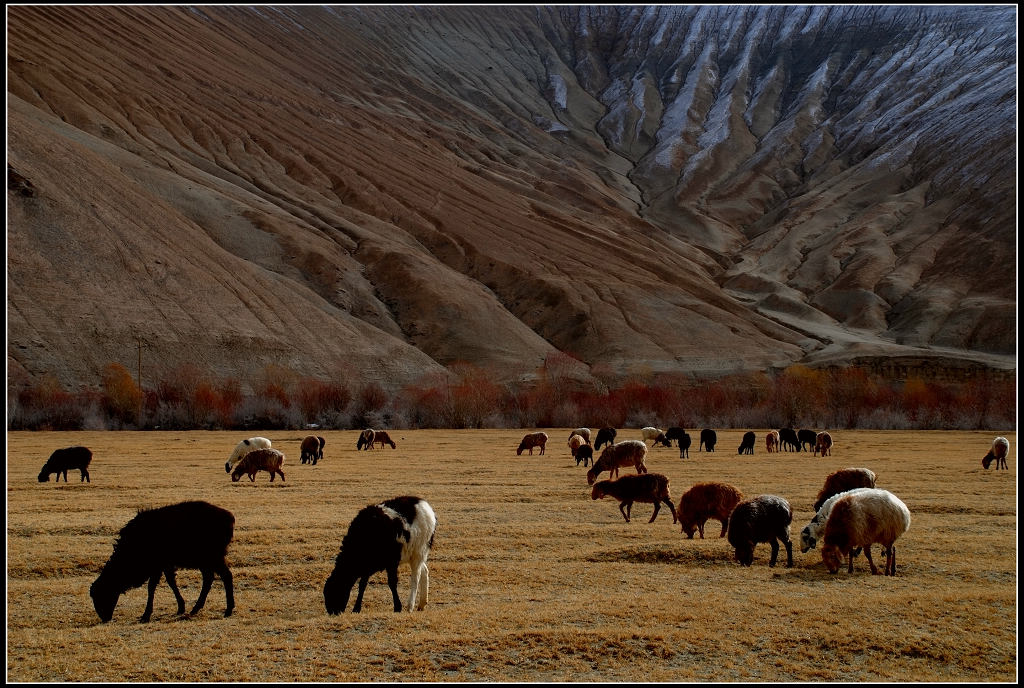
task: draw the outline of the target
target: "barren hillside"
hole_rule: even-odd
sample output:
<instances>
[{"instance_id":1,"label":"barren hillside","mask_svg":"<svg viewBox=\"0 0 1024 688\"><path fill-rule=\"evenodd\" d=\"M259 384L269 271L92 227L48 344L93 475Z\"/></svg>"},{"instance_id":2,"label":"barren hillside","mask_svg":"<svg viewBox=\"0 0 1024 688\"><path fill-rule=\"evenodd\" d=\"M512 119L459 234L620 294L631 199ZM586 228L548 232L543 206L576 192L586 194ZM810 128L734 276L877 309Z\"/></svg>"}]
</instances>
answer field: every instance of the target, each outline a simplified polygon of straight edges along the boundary
<instances>
[{"instance_id":1,"label":"barren hillside","mask_svg":"<svg viewBox=\"0 0 1024 688\"><path fill-rule=\"evenodd\" d=\"M464 360L510 378L530 375L554 351L578 358L580 379L668 371L708 375L785 366L893 357L1008 369L1016 367L1016 9L1012 7L426 7L20 7L8 10L8 372L91 385L107 362L133 363L139 343L160 370L186 364L247 380L269 362L322 378L343 374L396 387Z\"/></svg>"}]
</instances>

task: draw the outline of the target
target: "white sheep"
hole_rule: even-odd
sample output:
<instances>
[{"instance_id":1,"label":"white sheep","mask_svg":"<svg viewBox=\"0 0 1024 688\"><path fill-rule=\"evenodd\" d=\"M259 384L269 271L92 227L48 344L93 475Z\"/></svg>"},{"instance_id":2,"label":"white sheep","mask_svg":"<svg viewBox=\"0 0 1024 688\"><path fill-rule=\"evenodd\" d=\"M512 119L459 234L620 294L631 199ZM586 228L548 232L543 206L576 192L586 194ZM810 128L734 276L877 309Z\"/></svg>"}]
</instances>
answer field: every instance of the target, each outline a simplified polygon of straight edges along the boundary
<instances>
[{"instance_id":1,"label":"white sheep","mask_svg":"<svg viewBox=\"0 0 1024 688\"><path fill-rule=\"evenodd\" d=\"M605 448L600 456L595 462L587 474L588 485L593 485L598 475L604 471L609 471L610 477L617 477L619 468L631 465L635 467L638 474L648 472L645 463L645 458L648 448L646 444L639 440L627 440L611 445Z\"/></svg>"},{"instance_id":2,"label":"white sheep","mask_svg":"<svg viewBox=\"0 0 1024 688\"><path fill-rule=\"evenodd\" d=\"M671 442L667 437L664 431L654 427L649 426L641 429L641 433L644 441L653 440L652 446L658 445L659 443L671 447Z\"/></svg>"},{"instance_id":3,"label":"white sheep","mask_svg":"<svg viewBox=\"0 0 1024 688\"><path fill-rule=\"evenodd\" d=\"M989 451L982 460L983 467L987 470L994 460L996 464L996 471L1001 468L1008 469L1006 460L1009 450L1009 441L1004 437L1000 436L995 438Z\"/></svg>"},{"instance_id":4,"label":"white sheep","mask_svg":"<svg viewBox=\"0 0 1024 688\"><path fill-rule=\"evenodd\" d=\"M589 443L581 434L573 434L570 438L568 444L571 454L574 458L577 456L577 452L580 447L589 445Z\"/></svg>"},{"instance_id":5,"label":"white sheep","mask_svg":"<svg viewBox=\"0 0 1024 688\"><path fill-rule=\"evenodd\" d=\"M651 473L645 473L636 475L626 475L616 480L603 480L596 483L592 490L592 499L597 500L609 495L620 501L619 508L626 521L630 522L631 505L635 502L650 503L654 504L654 511L649 523L653 522L658 515L662 502L668 506L673 518L673 524L677 521L674 506L671 500L668 477L661 474Z\"/></svg>"},{"instance_id":6,"label":"white sheep","mask_svg":"<svg viewBox=\"0 0 1024 688\"><path fill-rule=\"evenodd\" d=\"M239 442L236 446L225 465L225 469L226 473L231 473L236 464L247 454L253 450L271 448L271 441L263 437L252 437Z\"/></svg>"},{"instance_id":7,"label":"white sheep","mask_svg":"<svg viewBox=\"0 0 1024 688\"><path fill-rule=\"evenodd\" d=\"M805 553L816 546L817 541L821 539L822 535L833 505L841 497L848 494L860 492L871 488L859 487L833 494L826 499L821 504L815 515L801 532L801 552Z\"/></svg>"},{"instance_id":8,"label":"white sheep","mask_svg":"<svg viewBox=\"0 0 1024 688\"><path fill-rule=\"evenodd\" d=\"M586 427L581 427L574 430L570 433L570 441L573 435L577 435L581 436L584 440L586 444L590 444L591 438L591 430Z\"/></svg>"},{"instance_id":9,"label":"white sheep","mask_svg":"<svg viewBox=\"0 0 1024 688\"><path fill-rule=\"evenodd\" d=\"M835 501L825 525L823 538L822 559L830 573L837 573L845 555L849 560L848 572L853 573L853 550L857 547L862 547L873 574L877 575L878 571L872 560L870 546L874 543L881 543L886 560L884 575L895 575L896 565L895 541L909 529L911 518L910 511L902 501L888 491L874 488L864 490L855 494L844 494Z\"/></svg>"}]
</instances>

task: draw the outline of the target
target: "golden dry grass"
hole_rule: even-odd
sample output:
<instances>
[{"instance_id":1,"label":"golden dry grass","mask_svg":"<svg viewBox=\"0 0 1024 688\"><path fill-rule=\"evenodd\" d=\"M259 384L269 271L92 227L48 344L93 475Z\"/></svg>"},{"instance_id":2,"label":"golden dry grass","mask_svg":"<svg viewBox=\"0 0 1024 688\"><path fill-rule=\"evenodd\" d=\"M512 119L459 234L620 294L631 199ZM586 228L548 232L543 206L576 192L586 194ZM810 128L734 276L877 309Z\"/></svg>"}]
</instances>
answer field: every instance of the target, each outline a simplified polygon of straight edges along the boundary
<instances>
[{"instance_id":1,"label":"golden dry grass","mask_svg":"<svg viewBox=\"0 0 1024 688\"><path fill-rule=\"evenodd\" d=\"M326 432L325 460L316 467L298 464L301 432L265 432L287 456L285 484L258 473L257 482L231 482L222 465L243 432L154 432L8 433L7 679L21 681L1016 681L1016 436L1010 432L1010 471L982 470L980 462L995 432L836 432L833 457L765 453L761 429L755 456L736 456L742 430L720 431L719 452L679 460L677 449L651 449L647 467L670 476L674 502L694 482L711 479L733 483L749 496L769 492L789 498L794 510L795 566L768 568L769 546L759 544L752 568L739 567L715 520L708 523L706 540L686 540L665 510L649 525L651 505L635 504L632 523L624 522L613 499L592 501L584 474L567 453L568 428L552 430L547 455L514 455L523 430L394 431L399 448L356 453L356 431ZM116 533L139 509L189 499L205 499L233 511L237 525L229 556L236 586L236 614L225 620L223 587L217 579L204 610L194 619L176 619L174 599L164 582L157 590L152 622L140 625L145 587L123 594L110 624L98 622L88 589L110 554ZM439 524L430 563L430 600L424 613L393 614L383 573L370 580L362 613L328 617L320 593L348 524L360 507L400 494L417 494L433 504ZM846 466L866 466L912 510L912 526L898 544L897 577L872 576L860 557L853 575L826 573L817 550L799 553L799 532L812 515L811 504L827 473ZM35 476L52 449L81 443L93 449L92 483L38 483ZM189 606L198 594L199 575L185 570L177 578ZM405 603L408 569L401 571L399 595ZM639 438L639 430L620 430L619 439Z\"/></svg>"}]
</instances>

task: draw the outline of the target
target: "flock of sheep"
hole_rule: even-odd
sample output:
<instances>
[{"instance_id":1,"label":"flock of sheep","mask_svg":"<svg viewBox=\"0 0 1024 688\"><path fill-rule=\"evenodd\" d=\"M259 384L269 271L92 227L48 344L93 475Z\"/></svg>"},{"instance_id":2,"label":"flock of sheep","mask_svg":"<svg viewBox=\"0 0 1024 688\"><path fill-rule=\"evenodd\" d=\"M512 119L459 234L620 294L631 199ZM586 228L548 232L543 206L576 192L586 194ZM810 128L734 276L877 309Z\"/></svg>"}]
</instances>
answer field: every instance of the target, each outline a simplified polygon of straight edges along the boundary
<instances>
[{"instance_id":1,"label":"flock of sheep","mask_svg":"<svg viewBox=\"0 0 1024 688\"><path fill-rule=\"evenodd\" d=\"M791 534L792 510L787 499L771 494L746 499L737 487L716 481L695 484L673 505L668 477L646 470L647 438L671 447L670 435L680 443L680 457L689 446L689 435L677 427L665 432L652 428L642 429L643 440L614 441L617 433L612 427L599 430L592 446L588 427L572 431L568 445L578 464L583 456L593 463L586 474L593 498L614 497L625 520L630 521L632 505L637 502L654 504L653 522L664 504L689 539L698 531L703 539L706 521L718 519L740 565L751 566L756 543L771 544L770 567L776 564L780 542L786 546L787 566L793 566ZM89 591L100 620L109 622L121 594L148 583L147 605L140 621L147 622L152 615L155 590L163 576L176 598L178 615L184 615L185 603L175 582L177 569L198 569L202 576L202 588L190 616L202 610L215 575L225 584L226 618L234 609L233 579L225 557L234 532L233 513L204 501L188 501L159 508L141 510L120 531L112 554ZM353 612L359 612L369 577L385 570L396 613L403 609L397 590L398 568L408 564L412 573L406 610L423 610L427 601L429 581L427 562L437 524L433 508L418 496L402 496L364 507L351 522L322 593L328 614L344 613L353 586L359 581ZM867 468L846 468L829 475L814 504L815 515L801 533L801 551L805 553L822 541L822 559L830 573L836 573L845 559L852 574L854 558L862 549L874 575L878 572L870 553L872 543L882 544L886 575L896 575L895 541L910 527L910 513L905 504L890 492L875 487L876 475ZM238 443L224 467L234 481L264 470L283 479L284 454L271 446L269 438L251 437ZM80 470L82 481L88 481L92 452L82 445L54 450L37 477L45 483L53 473L67 481L68 470ZM314 464L323 459L324 438L308 435L301 443L301 462ZM1006 468L1009 441L998 436L981 463ZM385 431L362 431L356 449L369 449L378 441L396 446ZM546 451L547 433L527 433L516 453L535 448ZM714 451L714 430L701 432L701 446ZM754 445L753 433L747 432L739 449L741 454ZM618 476L619 469L632 466L637 473ZM816 433L816 452L822 448L821 433ZM606 445L598 458L592 461L593 451ZM612 479L596 480L606 470Z\"/></svg>"}]
</instances>

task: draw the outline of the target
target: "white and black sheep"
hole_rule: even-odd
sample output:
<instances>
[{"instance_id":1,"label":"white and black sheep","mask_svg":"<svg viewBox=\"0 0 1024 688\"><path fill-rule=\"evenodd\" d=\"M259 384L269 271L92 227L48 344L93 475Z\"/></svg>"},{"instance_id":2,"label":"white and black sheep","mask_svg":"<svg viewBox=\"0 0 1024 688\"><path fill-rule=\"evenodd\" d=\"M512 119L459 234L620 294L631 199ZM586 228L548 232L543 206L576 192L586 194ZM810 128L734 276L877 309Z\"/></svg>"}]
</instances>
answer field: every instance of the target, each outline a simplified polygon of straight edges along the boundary
<instances>
[{"instance_id":1,"label":"white and black sheep","mask_svg":"<svg viewBox=\"0 0 1024 688\"><path fill-rule=\"evenodd\" d=\"M38 476L38 482L48 482L49 476L54 473L58 474L55 482L59 482L62 474L66 483L68 481L67 472L75 469L80 471L80 481L91 482L88 469L92 459L92 451L83 446L74 446L55 450L44 464Z\"/></svg>"},{"instance_id":2,"label":"white and black sheep","mask_svg":"<svg viewBox=\"0 0 1024 688\"><path fill-rule=\"evenodd\" d=\"M741 455L745 454L752 455L754 454L754 447L756 440L756 434L752 431L747 431L744 435L738 449L738 454Z\"/></svg>"},{"instance_id":3,"label":"white and black sheep","mask_svg":"<svg viewBox=\"0 0 1024 688\"><path fill-rule=\"evenodd\" d=\"M335 615L345 611L353 584L359 580L357 597L352 612L361 612L362 598L370 576L379 571L386 571L388 584L392 592L394 611L400 612L402 607L397 590L398 571L401 564L408 563L411 569L411 589L406 607L408 611L424 609L428 598L429 576L427 561L433 543L436 526L436 516L430 505L423 499L413 496L402 496L363 508L352 521L343 540L332 572L326 581L323 590L325 607L329 614Z\"/></svg>"},{"instance_id":4,"label":"white and black sheep","mask_svg":"<svg viewBox=\"0 0 1024 688\"><path fill-rule=\"evenodd\" d=\"M270 473L270 482L274 481L275 475L280 475L283 482L285 478L282 468L286 455L275 449L269 448L255 450L245 455L232 472L231 476L232 482L237 482L243 474L248 474L250 481L254 482L256 473L262 470Z\"/></svg>"},{"instance_id":5,"label":"white and black sheep","mask_svg":"<svg viewBox=\"0 0 1024 688\"><path fill-rule=\"evenodd\" d=\"M815 515L801 532L801 552L805 553L816 546L817 542L822 538L827 521L834 503L842 496L850 493L859 492L872 487L858 487L833 494L824 500L816 509Z\"/></svg>"},{"instance_id":6,"label":"white and black sheep","mask_svg":"<svg viewBox=\"0 0 1024 688\"><path fill-rule=\"evenodd\" d=\"M784 544L787 552L787 567L793 567L792 546L790 535L790 525L792 521L792 510L788 501L781 497L773 495L761 495L739 503L730 516L727 536L729 542L735 549L735 558L742 566L752 566L755 544L765 542L770 543L772 554L768 565L774 568L778 556L780 539Z\"/></svg>"},{"instance_id":7,"label":"white and black sheep","mask_svg":"<svg viewBox=\"0 0 1024 688\"><path fill-rule=\"evenodd\" d=\"M356 446L357 450L372 450L375 437L375 430L366 427L360 434L357 440L357 444Z\"/></svg>"},{"instance_id":8,"label":"white and black sheep","mask_svg":"<svg viewBox=\"0 0 1024 688\"><path fill-rule=\"evenodd\" d=\"M909 529L911 518L910 511L902 501L890 492L880 489L866 489L841 495L833 504L824 528L822 552L822 559L830 573L836 573L841 565L844 556L848 558L848 572L853 573L853 549L862 546L873 575L878 575L878 571L872 560L870 548L874 542L883 545L883 555L887 557L884 575L895 575L896 565L895 541Z\"/></svg>"},{"instance_id":9,"label":"white and black sheep","mask_svg":"<svg viewBox=\"0 0 1024 688\"><path fill-rule=\"evenodd\" d=\"M617 433L616 429L611 427L604 427L604 428L599 429L594 444L594 450L600 450L603 445L610 445L614 443Z\"/></svg>"},{"instance_id":10,"label":"white and black sheep","mask_svg":"<svg viewBox=\"0 0 1024 688\"><path fill-rule=\"evenodd\" d=\"M589 441L579 434L573 434L569 439L568 444L571 454L575 458L577 457L577 453L580 448L585 446L589 446ZM577 459L577 465L579 462Z\"/></svg>"},{"instance_id":11,"label":"white and black sheep","mask_svg":"<svg viewBox=\"0 0 1024 688\"><path fill-rule=\"evenodd\" d=\"M827 476L824 484L819 492L813 505L814 511L818 511L827 499L837 494L856 488L873 488L876 484L876 474L869 469L860 467L852 467L838 470Z\"/></svg>"},{"instance_id":12,"label":"white and black sheep","mask_svg":"<svg viewBox=\"0 0 1024 688\"><path fill-rule=\"evenodd\" d=\"M627 440L606 447L587 474L588 485L593 485L600 474L607 470L612 478L617 477L620 467L634 466L638 474L648 472L645 463L645 457L649 447L641 440Z\"/></svg>"},{"instance_id":13,"label":"white and black sheep","mask_svg":"<svg viewBox=\"0 0 1024 688\"><path fill-rule=\"evenodd\" d=\"M1008 470L1006 459L1009 451L1009 441L1004 437L1000 436L995 438L989 451L982 460L983 467L987 470L994 460L998 471L1001 467Z\"/></svg>"},{"instance_id":14,"label":"white and black sheep","mask_svg":"<svg viewBox=\"0 0 1024 688\"><path fill-rule=\"evenodd\" d=\"M730 516L733 510L743 499L742 491L731 485L719 482L705 482L695 484L681 496L676 512L682 532L686 533L688 538L692 540L695 531L699 531L701 539L704 539L704 525L708 519L713 518L721 522L721 530L720 537L726 537Z\"/></svg>"},{"instance_id":15,"label":"white and black sheep","mask_svg":"<svg viewBox=\"0 0 1024 688\"><path fill-rule=\"evenodd\" d=\"M517 456L522 454L523 450L528 450L531 456L535 447L540 449L540 453L542 456L545 452L546 443L548 439L548 435L544 432L527 433L522 439L520 444L517 449Z\"/></svg>"},{"instance_id":16,"label":"white and black sheep","mask_svg":"<svg viewBox=\"0 0 1024 688\"><path fill-rule=\"evenodd\" d=\"M233 579L225 558L228 547L232 539L235 520L231 512L204 501L188 501L151 510L142 510L122 528L110 558L89 590L95 609L103 623L110 621L120 595L149 581L147 604L140 621L148 622L152 614L155 590L163 574L176 598L178 615L184 614L185 602L176 584L175 573L176 569L198 569L202 575L202 588L199 596L189 615L195 615L203 608L215 575L219 575L224 585L226 597L225 617L230 616L234 608Z\"/></svg>"},{"instance_id":17,"label":"white and black sheep","mask_svg":"<svg viewBox=\"0 0 1024 688\"><path fill-rule=\"evenodd\" d=\"M715 446L717 442L717 433L712 429L703 429L700 434L699 451L704 450L711 452L715 452Z\"/></svg>"},{"instance_id":18,"label":"white and black sheep","mask_svg":"<svg viewBox=\"0 0 1024 688\"><path fill-rule=\"evenodd\" d=\"M315 466L323 457L323 448L325 445L325 438L317 436L307 436L302 441L300 447L300 463L304 464L309 463Z\"/></svg>"},{"instance_id":19,"label":"white and black sheep","mask_svg":"<svg viewBox=\"0 0 1024 688\"><path fill-rule=\"evenodd\" d=\"M620 502L619 508L626 521L630 522L631 507L634 502L649 503L654 504L654 511L649 523L653 522L658 514L662 503L667 505L673 517L673 524L677 520L670 494L669 481L668 477L658 473L646 473L635 475L626 475L616 480L605 480L599 481L592 487L592 500L601 499L606 496L612 496Z\"/></svg>"},{"instance_id":20,"label":"white and black sheep","mask_svg":"<svg viewBox=\"0 0 1024 688\"><path fill-rule=\"evenodd\" d=\"M263 437L252 437L241 441L237 444L225 465L225 469L226 473L230 473L239 461L248 453L252 451L271 447L271 441Z\"/></svg>"}]
</instances>

